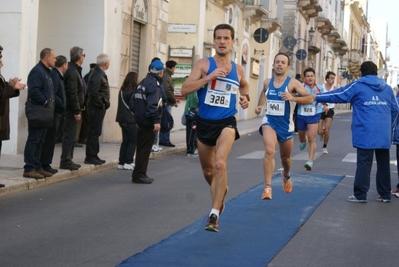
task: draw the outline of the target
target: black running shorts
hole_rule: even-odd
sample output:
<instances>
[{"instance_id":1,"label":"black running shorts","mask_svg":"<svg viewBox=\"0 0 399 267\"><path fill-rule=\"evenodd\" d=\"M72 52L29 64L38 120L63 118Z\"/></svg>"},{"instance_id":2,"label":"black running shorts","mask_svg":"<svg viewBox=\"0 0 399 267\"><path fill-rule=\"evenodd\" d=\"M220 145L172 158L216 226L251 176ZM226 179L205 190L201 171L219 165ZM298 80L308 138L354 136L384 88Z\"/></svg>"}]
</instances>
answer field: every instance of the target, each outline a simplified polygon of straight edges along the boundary
<instances>
[{"instance_id":1,"label":"black running shorts","mask_svg":"<svg viewBox=\"0 0 399 267\"><path fill-rule=\"evenodd\" d=\"M240 138L237 128L237 123L235 117L232 117L220 120L207 120L200 118L198 115L196 119L197 121L196 134L199 141L206 145L211 146L215 146L216 142L222 131L226 127L235 129L235 140Z\"/></svg>"},{"instance_id":2,"label":"black running shorts","mask_svg":"<svg viewBox=\"0 0 399 267\"><path fill-rule=\"evenodd\" d=\"M321 120L325 120L327 118L333 118L333 117L335 113L334 114L334 109L332 108L328 110L327 114L325 114L324 110L321 114L320 120L321 118Z\"/></svg>"}]
</instances>

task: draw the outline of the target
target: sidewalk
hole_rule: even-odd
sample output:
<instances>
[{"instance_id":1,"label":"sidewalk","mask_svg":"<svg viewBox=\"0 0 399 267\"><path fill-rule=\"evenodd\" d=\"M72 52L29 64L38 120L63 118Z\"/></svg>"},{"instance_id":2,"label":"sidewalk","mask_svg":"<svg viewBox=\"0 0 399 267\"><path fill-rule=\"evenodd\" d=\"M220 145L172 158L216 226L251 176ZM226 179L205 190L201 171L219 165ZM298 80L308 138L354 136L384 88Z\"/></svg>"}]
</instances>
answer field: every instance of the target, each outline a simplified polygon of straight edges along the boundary
<instances>
[{"instance_id":1,"label":"sidewalk","mask_svg":"<svg viewBox=\"0 0 399 267\"><path fill-rule=\"evenodd\" d=\"M0 182L6 186L0 189L0 196L48 185L62 181L75 178L113 168L117 168L120 143L101 143L99 156L107 162L97 166L84 164L85 152L85 146L75 148L73 161L83 166L77 171L62 170L58 168L61 151L61 145L57 144L55 148L52 167L58 169L58 173L48 178L37 180L23 177L24 158L23 154L15 155L1 155L0 164ZM171 142L177 146L173 148L163 147L162 151L155 153L151 153L150 158L155 158L178 152L182 152L186 150L185 137L185 126L181 125L179 115L174 115L175 123L175 127L171 132ZM257 117L253 119L238 121L238 129L241 136L257 131L262 121L262 117ZM337 109L336 114L350 111L348 110L341 110ZM175 114L182 114L179 112L175 112Z\"/></svg>"}]
</instances>

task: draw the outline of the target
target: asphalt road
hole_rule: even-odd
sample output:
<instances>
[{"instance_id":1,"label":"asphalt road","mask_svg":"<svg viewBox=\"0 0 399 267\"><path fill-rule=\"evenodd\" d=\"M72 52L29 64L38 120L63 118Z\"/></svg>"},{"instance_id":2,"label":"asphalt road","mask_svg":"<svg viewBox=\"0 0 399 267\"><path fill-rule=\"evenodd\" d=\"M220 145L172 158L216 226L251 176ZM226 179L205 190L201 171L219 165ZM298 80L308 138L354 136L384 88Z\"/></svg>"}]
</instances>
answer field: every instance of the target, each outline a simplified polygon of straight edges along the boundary
<instances>
[{"instance_id":1,"label":"asphalt road","mask_svg":"<svg viewBox=\"0 0 399 267\"><path fill-rule=\"evenodd\" d=\"M130 256L143 250L206 215L210 210L211 201L208 186L202 176L198 159L186 157L183 152L155 159L150 161L148 175L156 179L152 185L140 185L131 183L131 172L113 169L51 185L6 196L0 197L0 266L60 266L114 266ZM394 221L387 223L382 231L374 233L366 224L364 235L358 239L362 229L352 229L366 220L374 223L372 229L381 224L381 218L389 214L399 219L397 206L399 200L389 204L375 203L368 203L363 206L371 210L359 210L359 204L345 202L346 197L351 194L355 164L352 160L355 149L351 146L350 114L335 116L328 155L321 155L321 142L317 140L318 148L313 173L349 175L333 191L287 245L273 260L268 266L381 266L370 263L397 263L398 249L389 243L381 245L381 235L387 240L397 228ZM230 155L228 165L230 190L226 198L227 201L263 181L262 161L263 145L259 133L253 133L236 141ZM293 156L292 173L308 173L303 166L306 160L306 153L300 153L296 135ZM373 254L364 249L366 237L372 237L380 247L370 243L370 250L376 246ZM396 184L396 166L391 164L392 184ZM381 261L380 251L391 257L385 256L389 260ZM281 165L276 152L276 171ZM337 251L353 256L336 255ZM367 252L366 256L360 256L359 251ZM375 189L369 193L375 198ZM394 149L390 158L394 161ZM371 217L379 218L376 222Z\"/></svg>"}]
</instances>

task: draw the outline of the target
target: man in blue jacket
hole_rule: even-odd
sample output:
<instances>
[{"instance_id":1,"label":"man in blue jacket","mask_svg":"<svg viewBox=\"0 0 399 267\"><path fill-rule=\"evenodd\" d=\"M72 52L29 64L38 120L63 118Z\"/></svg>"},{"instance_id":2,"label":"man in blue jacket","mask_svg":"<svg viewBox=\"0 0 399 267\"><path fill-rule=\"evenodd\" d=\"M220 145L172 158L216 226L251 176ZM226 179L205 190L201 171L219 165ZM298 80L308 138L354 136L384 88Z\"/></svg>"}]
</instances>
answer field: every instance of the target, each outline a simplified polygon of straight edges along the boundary
<instances>
[{"instance_id":1,"label":"man in blue jacket","mask_svg":"<svg viewBox=\"0 0 399 267\"><path fill-rule=\"evenodd\" d=\"M396 158L398 178L399 178L399 120L397 120L396 123L393 128L393 137L392 144L395 145L396 145ZM391 194L399 198L399 181L393 190L392 188ZM397 96L397 100L399 103L399 93L397 93L396 98Z\"/></svg>"},{"instance_id":2,"label":"man in blue jacket","mask_svg":"<svg viewBox=\"0 0 399 267\"><path fill-rule=\"evenodd\" d=\"M375 152L377 164L376 181L378 195L377 200L386 203L391 201L390 158L389 150L391 146L392 134L392 125L396 124L399 110L398 103L391 87L387 85L383 79L377 77L377 67L372 61L367 61L362 63L360 70L362 75L361 78L345 86L338 89L314 96L315 100L319 102L344 103L351 103L353 108L352 123L352 142L354 147L357 148L357 166L354 184L354 194L346 199L351 202L363 203L367 203L367 195L370 185L370 176L374 154Z\"/></svg>"},{"instance_id":3,"label":"man in blue jacket","mask_svg":"<svg viewBox=\"0 0 399 267\"><path fill-rule=\"evenodd\" d=\"M134 114L136 122L138 126L137 144L137 148L135 162L135 168L132 174L132 182L142 184L151 184L154 180L147 176L147 168L150 154L155 137L155 133L160 130L162 100L161 89L162 78L164 71L164 64L159 60L154 60L150 66L150 71L147 75L138 85L134 97Z\"/></svg>"},{"instance_id":4,"label":"man in blue jacket","mask_svg":"<svg viewBox=\"0 0 399 267\"><path fill-rule=\"evenodd\" d=\"M45 48L40 53L40 61L30 72L28 76L28 101L30 101L34 104L39 106L41 105L46 107L52 105L54 100L54 92L53 83L50 76L51 68L54 68L56 61L56 56L53 50L49 48ZM42 179L45 177L51 177L52 173L43 170L41 162L42 147L46 137L47 129L48 128L36 125L32 125L28 119L28 135L24 151L24 161L25 163L23 177L38 179Z\"/></svg>"}]
</instances>

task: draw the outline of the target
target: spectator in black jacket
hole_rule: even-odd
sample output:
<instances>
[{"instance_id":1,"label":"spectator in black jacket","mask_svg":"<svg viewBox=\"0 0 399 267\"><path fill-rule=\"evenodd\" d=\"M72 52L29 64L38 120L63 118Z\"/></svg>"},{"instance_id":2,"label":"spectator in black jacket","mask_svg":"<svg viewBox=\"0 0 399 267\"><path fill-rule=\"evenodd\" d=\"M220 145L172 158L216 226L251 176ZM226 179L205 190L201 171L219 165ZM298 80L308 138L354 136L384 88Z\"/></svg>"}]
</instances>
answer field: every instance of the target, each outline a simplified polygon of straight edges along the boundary
<instances>
[{"instance_id":1,"label":"spectator in black jacket","mask_svg":"<svg viewBox=\"0 0 399 267\"><path fill-rule=\"evenodd\" d=\"M51 105L51 102L54 101L54 93L53 84L50 75L50 70L55 66L56 58L54 51L49 48L45 48L40 53L40 61L30 72L28 76L28 97L27 101L31 101L35 105ZM32 126L28 119L28 135L24 151L24 159L25 163L23 177L29 178L42 179L46 177L51 177L52 173L47 172L42 169L41 160L42 148L47 132L47 128Z\"/></svg>"},{"instance_id":2,"label":"spectator in black jacket","mask_svg":"<svg viewBox=\"0 0 399 267\"><path fill-rule=\"evenodd\" d=\"M167 105L165 106L165 110L171 114L172 107L177 107L180 102L179 100L175 98L174 91L174 87L172 79L172 75L174 74L177 63L175 61L171 60L165 63L166 68L163 75L162 80L163 80L162 85L167 97ZM171 147L175 147L175 145L171 143L170 138L170 131L168 132L163 132L165 133L160 132L159 137L159 145L164 146Z\"/></svg>"},{"instance_id":3,"label":"spectator in black jacket","mask_svg":"<svg viewBox=\"0 0 399 267\"><path fill-rule=\"evenodd\" d=\"M137 125L135 121L133 112L134 108L134 100L133 95L137 85L138 81L138 74L135 72L129 72L126 76L122 85L120 91L118 95L118 107L117 111L116 120L121 128L122 132L122 142L120 147L119 156L119 160L118 169L123 170L133 170L135 166L133 163L133 159L136 148L137 142Z\"/></svg>"},{"instance_id":4,"label":"spectator in black jacket","mask_svg":"<svg viewBox=\"0 0 399 267\"><path fill-rule=\"evenodd\" d=\"M10 139L10 134L9 111L9 98L18 97L20 93L19 89L20 90L24 89L26 86L25 84L18 82L21 80L17 77L13 77L8 83L0 73L0 153L1 155L2 141ZM3 66L2 57L3 48L0 44L0 71ZM4 187L5 185L0 183L0 187Z\"/></svg>"},{"instance_id":5,"label":"spectator in black jacket","mask_svg":"<svg viewBox=\"0 0 399 267\"><path fill-rule=\"evenodd\" d=\"M88 95L87 110L89 118L89 129L86 147L86 157L84 163L87 164L100 165L106 162L98 157L99 149L99 137L102 132L102 126L106 111L110 106L110 91L107 76L105 72L109 67L110 61L108 54L100 54L97 58L97 64L90 76L88 82Z\"/></svg>"},{"instance_id":6,"label":"spectator in black jacket","mask_svg":"<svg viewBox=\"0 0 399 267\"><path fill-rule=\"evenodd\" d=\"M85 144L87 143L87 139L89 127L89 119L86 106L87 106L87 91L86 89L85 96L85 103L81 113L80 128L78 125L78 129L77 129L75 141L77 141L77 143L75 143L75 147L79 147L83 146L80 144ZM92 63L88 66L90 67L90 71L84 75L83 79L87 87L89 77L92 71L95 67L97 63Z\"/></svg>"},{"instance_id":7,"label":"spectator in black jacket","mask_svg":"<svg viewBox=\"0 0 399 267\"><path fill-rule=\"evenodd\" d=\"M55 68L51 69L50 76L53 82L55 107L54 112L53 126L47 129L47 132L44 144L42 150L41 161L43 169L44 170L53 174L57 173L59 171L52 168L51 165L53 157L56 140L56 135L60 124L60 120L65 110L66 105L66 101L63 77L68 68L67 58L61 55L56 57Z\"/></svg>"},{"instance_id":8,"label":"spectator in black jacket","mask_svg":"<svg viewBox=\"0 0 399 267\"><path fill-rule=\"evenodd\" d=\"M132 183L149 184L153 183L153 179L147 176L147 170L149 158L154 140L156 132L160 130L161 112L162 103L161 94L161 88L162 78L164 70L164 66L162 62L158 60L151 62L150 71L144 79L138 84L134 97L134 113L136 122L138 126L137 147L135 163L135 167L132 176Z\"/></svg>"},{"instance_id":9,"label":"spectator in black jacket","mask_svg":"<svg viewBox=\"0 0 399 267\"><path fill-rule=\"evenodd\" d=\"M85 58L85 54L83 49L79 47L73 47L70 51L70 61L68 65L68 69L64 76L64 80L66 99L66 109L64 115L64 131L62 143L62 151L60 161L60 169L77 170L80 168L81 164L76 164L72 161L74 149L76 132L77 130L77 123L81 118L81 110L84 104L84 84L82 81L82 65Z\"/></svg>"}]
</instances>

